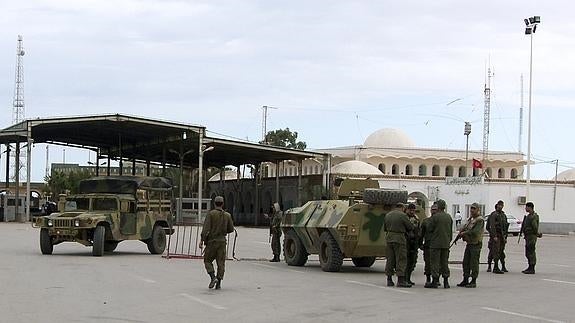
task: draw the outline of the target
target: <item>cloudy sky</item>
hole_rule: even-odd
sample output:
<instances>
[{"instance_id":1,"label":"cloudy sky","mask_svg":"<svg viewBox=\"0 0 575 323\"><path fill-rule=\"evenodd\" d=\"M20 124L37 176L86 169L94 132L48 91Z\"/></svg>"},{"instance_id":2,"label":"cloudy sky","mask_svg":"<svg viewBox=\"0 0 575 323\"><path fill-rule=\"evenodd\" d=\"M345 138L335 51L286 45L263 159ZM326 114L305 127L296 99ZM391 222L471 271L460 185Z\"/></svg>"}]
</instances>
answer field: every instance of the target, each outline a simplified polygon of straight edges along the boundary
<instances>
[{"instance_id":1,"label":"cloudy sky","mask_svg":"<svg viewBox=\"0 0 575 323\"><path fill-rule=\"evenodd\" d=\"M268 130L289 127L312 149L361 144L370 133L385 127L399 128L406 132L418 146L465 150L464 121L471 121L470 149L482 150L484 90L488 65L494 73L491 83L492 92L490 150L519 151L519 119L522 73L525 105L522 151L527 151L527 115L529 80L529 37L524 34L524 18L539 14L542 21L535 34L533 48L532 155L537 164L532 169L533 178L551 178L555 172L555 165L544 161L559 159L559 172L575 166L575 152L570 141L575 131L569 120L575 120L575 22L573 15L575 4L568 0L554 1L467 1L445 0L423 1L289 1L63 0L0 0L0 99L6 110L0 117L0 128L11 125L17 35L23 35L26 54L24 58L26 118L113 113L119 113L206 126L211 133L255 141L262 138L262 105L273 106L268 115ZM35 150L33 180L40 180L44 174L45 162L44 149L38 145ZM70 153L65 161L86 164L88 153ZM53 147L50 153L50 162L63 162L62 147Z\"/></svg>"}]
</instances>

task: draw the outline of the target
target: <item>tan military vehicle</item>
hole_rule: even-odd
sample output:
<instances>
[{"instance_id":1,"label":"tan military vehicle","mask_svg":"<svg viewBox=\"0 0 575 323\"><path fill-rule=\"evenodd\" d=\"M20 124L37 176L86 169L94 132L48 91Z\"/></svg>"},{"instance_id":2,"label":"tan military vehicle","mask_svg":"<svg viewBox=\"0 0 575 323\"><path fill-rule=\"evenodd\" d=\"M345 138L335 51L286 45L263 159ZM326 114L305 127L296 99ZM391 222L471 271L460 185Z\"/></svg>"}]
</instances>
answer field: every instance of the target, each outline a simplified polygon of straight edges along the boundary
<instances>
[{"instance_id":1,"label":"tan military vehicle","mask_svg":"<svg viewBox=\"0 0 575 323\"><path fill-rule=\"evenodd\" d=\"M117 247L118 243L124 240L140 240L146 244L151 254L160 254L164 252L166 245L166 235L172 233L171 225L172 217L171 203L172 193L172 185L170 180L160 177L140 177L118 176L116 177L95 177L80 182L79 194L66 196L59 211L36 219L35 226L40 228L40 249L43 254L52 254L54 245L64 242L77 242L86 246L92 246L92 256L101 256L106 252L111 252Z\"/></svg>"},{"instance_id":2,"label":"tan military vehicle","mask_svg":"<svg viewBox=\"0 0 575 323\"><path fill-rule=\"evenodd\" d=\"M321 267L324 271L339 271L343 263L343 258L350 258L356 267L371 267L378 256L383 258L386 254L386 234L383 227L383 220L386 213L393 209L394 205L400 202L406 203L408 195L407 190L381 189L377 181L361 179L337 179L334 191L338 195L338 200L328 200L310 201L300 207L291 209L286 212L281 226L284 233L284 258L288 265L297 266L303 266L307 261L309 254L318 254Z\"/></svg>"}]
</instances>

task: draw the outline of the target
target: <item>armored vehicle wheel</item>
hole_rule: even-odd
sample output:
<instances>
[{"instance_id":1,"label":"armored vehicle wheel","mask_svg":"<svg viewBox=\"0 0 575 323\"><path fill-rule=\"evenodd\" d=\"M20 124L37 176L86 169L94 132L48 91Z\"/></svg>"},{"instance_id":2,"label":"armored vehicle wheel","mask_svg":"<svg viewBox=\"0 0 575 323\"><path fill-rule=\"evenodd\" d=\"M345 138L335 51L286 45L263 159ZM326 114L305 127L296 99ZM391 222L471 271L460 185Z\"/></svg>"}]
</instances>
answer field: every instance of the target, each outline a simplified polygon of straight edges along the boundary
<instances>
[{"instance_id":1,"label":"armored vehicle wheel","mask_svg":"<svg viewBox=\"0 0 575 323\"><path fill-rule=\"evenodd\" d=\"M104 251L109 252L111 252L115 250L119 242L117 241L105 241L104 246Z\"/></svg>"},{"instance_id":2,"label":"armored vehicle wheel","mask_svg":"<svg viewBox=\"0 0 575 323\"><path fill-rule=\"evenodd\" d=\"M343 263L343 254L340 249L336 241L328 231L326 231L321 234L320 239L319 258L321 267L323 271L332 272L336 272L340 270Z\"/></svg>"},{"instance_id":3,"label":"armored vehicle wheel","mask_svg":"<svg viewBox=\"0 0 575 323\"><path fill-rule=\"evenodd\" d=\"M366 188L363 193L363 202L371 204L389 204L404 203L407 201L408 195L407 191L401 190L390 189L372 188Z\"/></svg>"},{"instance_id":4,"label":"armored vehicle wheel","mask_svg":"<svg viewBox=\"0 0 575 323\"><path fill-rule=\"evenodd\" d=\"M152 232L152 237L146 241L148 249L149 250L151 254L160 254L164 252L166 245L166 234L164 228L159 225L155 225Z\"/></svg>"},{"instance_id":5,"label":"armored vehicle wheel","mask_svg":"<svg viewBox=\"0 0 575 323\"><path fill-rule=\"evenodd\" d=\"M371 267L374 263L376 259L376 257L354 257L353 256L352 261L356 267Z\"/></svg>"},{"instance_id":6,"label":"armored vehicle wheel","mask_svg":"<svg viewBox=\"0 0 575 323\"><path fill-rule=\"evenodd\" d=\"M308 254L304 247L302 242L297 235L293 230L286 232L284 240L284 254L285 260L288 265L295 266L303 266L307 262L308 258Z\"/></svg>"},{"instance_id":7,"label":"armored vehicle wheel","mask_svg":"<svg viewBox=\"0 0 575 323\"><path fill-rule=\"evenodd\" d=\"M105 234L105 227L101 225L100 225L95 228L93 236L93 246L92 255L98 257L103 255L104 254Z\"/></svg>"},{"instance_id":8,"label":"armored vehicle wheel","mask_svg":"<svg viewBox=\"0 0 575 323\"><path fill-rule=\"evenodd\" d=\"M48 229L44 228L43 227L40 231L40 247L42 254L52 254L53 250L53 247L52 240L49 234Z\"/></svg>"}]
</instances>

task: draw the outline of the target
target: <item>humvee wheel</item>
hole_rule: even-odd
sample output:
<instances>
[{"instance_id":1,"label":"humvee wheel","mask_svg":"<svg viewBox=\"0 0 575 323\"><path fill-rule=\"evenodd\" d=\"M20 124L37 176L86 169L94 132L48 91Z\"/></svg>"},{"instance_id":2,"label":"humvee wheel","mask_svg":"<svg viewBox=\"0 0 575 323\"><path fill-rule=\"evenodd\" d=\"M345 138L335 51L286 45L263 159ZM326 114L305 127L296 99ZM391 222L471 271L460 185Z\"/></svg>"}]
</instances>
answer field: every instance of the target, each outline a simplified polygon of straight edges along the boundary
<instances>
[{"instance_id":1,"label":"humvee wheel","mask_svg":"<svg viewBox=\"0 0 575 323\"><path fill-rule=\"evenodd\" d=\"M336 272L340 270L343 263L343 255L336 241L328 231L326 231L321 234L320 238L319 259L321 267L323 271L332 272Z\"/></svg>"},{"instance_id":2,"label":"humvee wheel","mask_svg":"<svg viewBox=\"0 0 575 323\"><path fill-rule=\"evenodd\" d=\"M119 242L117 241L105 241L104 246L104 251L109 252L111 252L115 250Z\"/></svg>"},{"instance_id":3,"label":"humvee wheel","mask_svg":"<svg viewBox=\"0 0 575 323\"><path fill-rule=\"evenodd\" d=\"M374 263L376 259L376 257L354 257L353 256L352 261L356 267L371 267Z\"/></svg>"},{"instance_id":4,"label":"humvee wheel","mask_svg":"<svg viewBox=\"0 0 575 323\"><path fill-rule=\"evenodd\" d=\"M392 189L370 188L366 188L363 193L363 202L371 204L387 204L406 203L408 195L407 191L403 190Z\"/></svg>"},{"instance_id":5,"label":"humvee wheel","mask_svg":"<svg viewBox=\"0 0 575 323\"><path fill-rule=\"evenodd\" d=\"M93 235L93 246L92 255L98 257L103 255L104 253L105 237L105 227L101 225L100 225L95 228Z\"/></svg>"},{"instance_id":6,"label":"humvee wheel","mask_svg":"<svg viewBox=\"0 0 575 323\"><path fill-rule=\"evenodd\" d=\"M146 241L148 249L151 254L160 254L164 252L166 245L166 235L165 231L163 227L159 225L155 225L153 229L151 238Z\"/></svg>"},{"instance_id":7,"label":"humvee wheel","mask_svg":"<svg viewBox=\"0 0 575 323\"><path fill-rule=\"evenodd\" d=\"M305 249L302 242L294 231L292 229L286 233L284 240L284 258L287 264L293 266L303 266L307 262L308 258L308 254Z\"/></svg>"},{"instance_id":8,"label":"humvee wheel","mask_svg":"<svg viewBox=\"0 0 575 323\"><path fill-rule=\"evenodd\" d=\"M40 231L40 247L42 254L52 254L53 250L53 245L52 240L49 234L48 229L44 228L43 227Z\"/></svg>"}]
</instances>

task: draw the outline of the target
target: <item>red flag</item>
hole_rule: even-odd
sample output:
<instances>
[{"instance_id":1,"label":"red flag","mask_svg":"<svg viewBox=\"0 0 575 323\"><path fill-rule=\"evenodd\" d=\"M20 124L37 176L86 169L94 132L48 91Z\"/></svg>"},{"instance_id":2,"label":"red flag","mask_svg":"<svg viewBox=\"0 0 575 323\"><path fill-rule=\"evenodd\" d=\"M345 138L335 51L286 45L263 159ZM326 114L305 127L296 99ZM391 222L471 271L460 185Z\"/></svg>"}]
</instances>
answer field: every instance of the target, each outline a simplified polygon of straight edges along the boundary
<instances>
[{"instance_id":1,"label":"red flag","mask_svg":"<svg viewBox=\"0 0 575 323\"><path fill-rule=\"evenodd\" d=\"M483 166L480 160L474 159L473 158L472 165L473 169L482 169L483 167Z\"/></svg>"}]
</instances>

